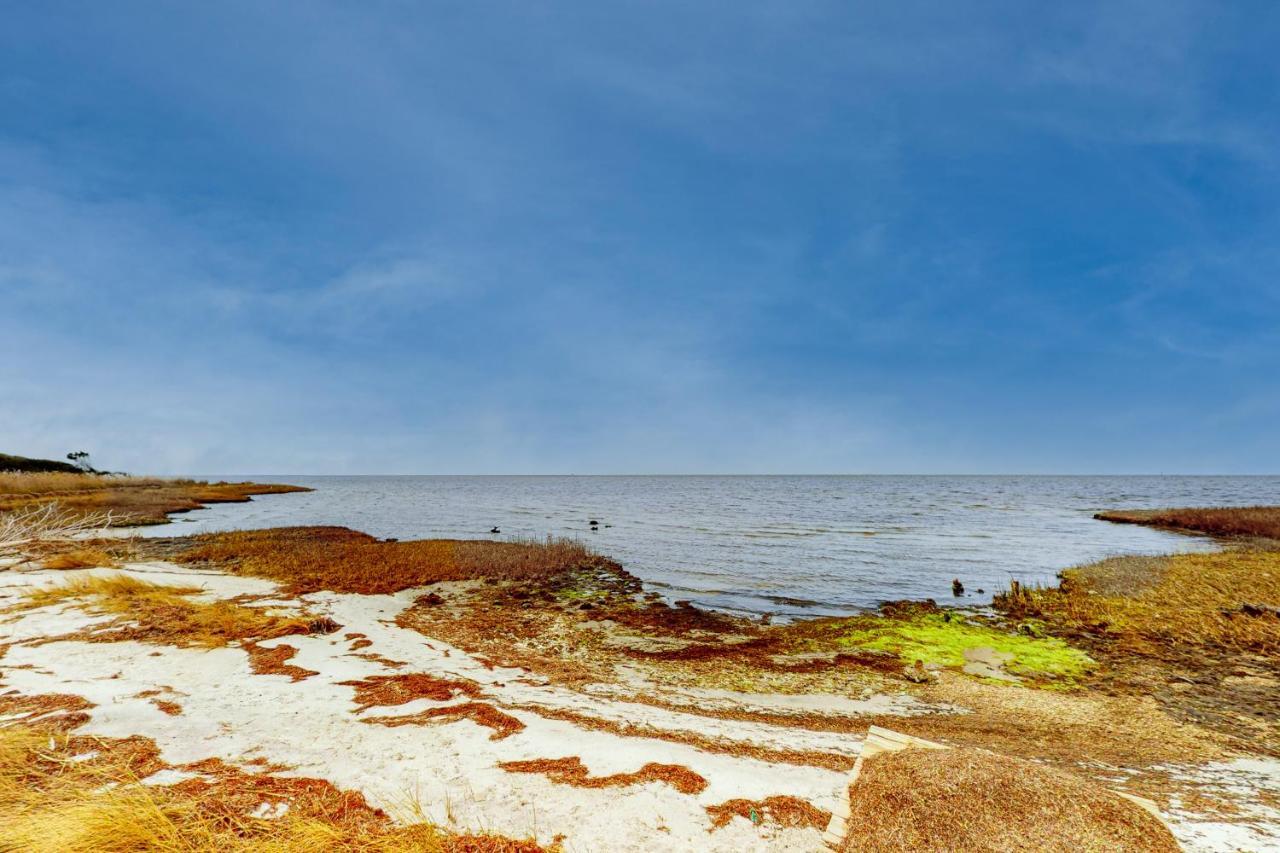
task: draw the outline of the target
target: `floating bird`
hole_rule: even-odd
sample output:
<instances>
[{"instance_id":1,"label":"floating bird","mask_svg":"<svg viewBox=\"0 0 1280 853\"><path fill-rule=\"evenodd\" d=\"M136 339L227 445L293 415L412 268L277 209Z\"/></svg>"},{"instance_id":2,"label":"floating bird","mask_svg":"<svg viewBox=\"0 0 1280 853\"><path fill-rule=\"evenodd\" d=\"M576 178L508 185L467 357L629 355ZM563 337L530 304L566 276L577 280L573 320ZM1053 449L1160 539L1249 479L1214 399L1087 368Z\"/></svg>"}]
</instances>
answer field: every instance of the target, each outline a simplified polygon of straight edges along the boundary
<instances>
[{"instance_id":1,"label":"floating bird","mask_svg":"<svg viewBox=\"0 0 1280 853\"><path fill-rule=\"evenodd\" d=\"M497 534L501 532L499 528L495 526L491 528L490 533L493 534Z\"/></svg>"}]
</instances>

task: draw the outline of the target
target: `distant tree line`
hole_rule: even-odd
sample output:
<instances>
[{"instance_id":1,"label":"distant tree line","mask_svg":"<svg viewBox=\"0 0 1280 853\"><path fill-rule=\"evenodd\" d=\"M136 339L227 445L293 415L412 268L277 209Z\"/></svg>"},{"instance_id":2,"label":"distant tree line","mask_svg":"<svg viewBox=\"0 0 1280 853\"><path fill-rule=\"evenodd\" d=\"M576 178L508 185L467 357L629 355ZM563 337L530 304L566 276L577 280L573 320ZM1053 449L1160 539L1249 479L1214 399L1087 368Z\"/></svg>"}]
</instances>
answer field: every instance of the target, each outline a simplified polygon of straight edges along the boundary
<instances>
[{"instance_id":1,"label":"distant tree line","mask_svg":"<svg viewBox=\"0 0 1280 853\"><path fill-rule=\"evenodd\" d=\"M55 460L32 458L8 454L0 453L0 471L37 472L53 472L95 474L109 473L95 469L91 461L90 454L85 451L74 451L67 454L67 462Z\"/></svg>"}]
</instances>

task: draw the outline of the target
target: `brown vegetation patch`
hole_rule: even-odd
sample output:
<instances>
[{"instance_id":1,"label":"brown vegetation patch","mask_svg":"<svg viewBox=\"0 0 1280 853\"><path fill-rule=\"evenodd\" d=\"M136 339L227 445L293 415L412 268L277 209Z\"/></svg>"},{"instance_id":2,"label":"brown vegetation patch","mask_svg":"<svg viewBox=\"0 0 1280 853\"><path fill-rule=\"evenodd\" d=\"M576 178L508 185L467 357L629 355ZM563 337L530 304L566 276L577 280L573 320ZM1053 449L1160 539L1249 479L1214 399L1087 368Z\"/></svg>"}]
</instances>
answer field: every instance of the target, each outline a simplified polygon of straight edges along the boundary
<instances>
[{"instance_id":1,"label":"brown vegetation patch","mask_svg":"<svg viewBox=\"0 0 1280 853\"><path fill-rule=\"evenodd\" d=\"M556 783L586 788L598 788L635 785L650 782L664 782L684 794L698 794L708 786L705 778L684 766L654 763L646 763L639 771L592 777L577 756L555 759L543 759L503 762L498 765L503 770L514 773L539 773Z\"/></svg>"},{"instance_id":2,"label":"brown vegetation patch","mask_svg":"<svg viewBox=\"0 0 1280 853\"><path fill-rule=\"evenodd\" d=\"M89 719L85 712L95 705L82 697L71 694L43 694L25 695L10 691L0 695L0 714L28 726L37 725L43 730L58 731L68 731L81 725Z\"/></svg>"},{"instance_id":3,"label":"brown vegetation patch","mask_svg":"<svg viewBox=\"0 0 1280 853\"><path fill-rule=\"evenodd\" d=\"M364 680L339 682L341 685L355 687L356 713L377 706L398 706L420 698L441 702L449 701L461 694L473 699L482 695L478 685L470 681L440 678L423 673L408 673L383 676L373 676Z\"/></svg>"},{"instance_id":4,"label":"brown vegetation patch","mask_svg":"<svg viewBox=\"0 0 1280 853\"><path fill-rule=\"evenodd\" d=\"M317 672L286 663L298 653L297 647L282 643L269 647L265 647L256 642L246 641L241 646L248 654L252 671L257 674L284 675L290 677L291 681L297 682L318 674Z\"/></svg>"},{"instance_id":5,"label":"brown vegetation patch","mask_svg":"<svg viewBox=\"0 0 1280 853\"><path fill-rule=\"evenodd\" d=\"M740 632L746 627L743 619L689 605L670 606L660 601L651 601L642 606L606 607L601 618L607 618L627 627L660 634L682 636L693 633L719 634Z\"/></svg>"},{"instance_id":6,"label":"brown vegetation patch","mask_svg":"<svg viewBox=\"0 0 1280 853\"><path fill-rule=\"evenodd\" d=\"M350 644L350 650L355 651L372 646L373 642L363 633L355 632L344 634L344 639L348 640Z\"/></svg>"},{"instance_id":7,"label":"brown vegetation patch","mask_svg":"<svg viewBox=\"0 0 1280 853\"><path fill-rule=\"evenodd\" d=\"M1118 850L1175 853L1180 847L1162 822L1139 806L1074 775L1029 762L968 749L940 750L909 749L874 756L865 761L858 782L851 787L849 833L841 849L845 853L884 851L1032 850L1059 853Z\"/></svg>"},{"instance_id":8,"label":"brown vegetation patch","mask_svg":"<svg viewBox=\"0 0 1280 853\"><path fill-rule=\"evenodd\" d=\"M200 509L211 503L246 502L254 495L309 491L303 487L280 484L232 483L109 475L103 476L66 473L0 473L0 512L56 502L64 512L74 515L85 515L110 512L113 526L124 526L166 523L168 514Z\"/></svg>"},{"instance_id":9,"label":"brown vegetation patch","mask_svg":"<svg viewBox=\"0 0 1280 853\"><path fill-rule=\"evenodd\" d=\"M716 660L727 658L749 658L761 666L771 668L779 666L773 661L773 656L780 654L785 650L778 638L766 637L752 639L731 643L696 643L677 648L665 649L623 648L623 652L630 657L660 661L698 662Z\"/></svg>"},{"instance_id":10,"label":"brown vegetation patch","mask_svg":"<svg viewBox=\"0 0 1280 853\"><path fill-rule=\"evenodd\" d=\"M298 594L326 590L367 594L383 594L438 582L478 578L526 579L547 578L586 564L609 564L578 542L564 539L512 542L452 540L385 541L342 527L298 527L211 534L195 537L192 546L174 557L181 563L215 563L230 572L274 579Z\"/></svg>"},{"instance_id":11,"label":"brown vegetation patch","mask_svg":"<svg viewBox=\"0 0 1280 853\"><path fill-rule=\"evenodd\" d=\"M398 669L407 665L408 662L391 659L376 653L356 652L349 655L372 662L391 669Z\"/></svg>"},{"instance_id":12,"label":"brown vegetation patch","mask_svg":"<svg viewBox=\"0 0 1280 853\"><path fill-rule=\"evenodd\" d=\"M467 719L492 730L490 740L501 740L524 729L526 725L515 717L505 713L493 706L482 702L466 702L460 704L425 710L412 715L401 716L365 717L360 722L395 727L407 725L422 725L437 722L447 723Z\"/></svg>"},{"instance_id":13,"label":"brown vegetation patch","mask_svg":"<svg viewBox=\"0 0 1280 853\"><path fill-rule=\"evenodd\" d=\"M76 548L71 550L55 553L41 560L42 568L54 570L63 570L94 567L108 567L116 565L115 558L101 550L94 548Z\"/></svg>"},{"instance_id":14,"label":"brown vegetation patch","mask_svg":"<svg viewBox=\"0 0 1280 853\"><path fill-rule=\"evenodd\" d=\"M386 822L386 814L371 806L359 792L338 789L327 781L315 778L274 776L268 773L249 773L220 761L207 761L183 768L201 773L200 777L187 779L170 786L171 790L196 800L203 815L217 823L233 826L265 802L269 804L286 803L295 817L315 819L332 826L380 825Z\"/></svg>"},{"instance_id":15,"label":"brown vegetation patch","mask_svg":"<svg viewBox=\"0 0 1280 853\"><path fill-rule=\"evenodd\" d=\"M569 687L615 680L616 666L641 667L660 693L663 684L692 684L762 692L859 692L877 677L867 669L899 675L902 665L895 656L832 649L827 655L790 655L797 640L779 628L765 629L756 621L723 614L700 613L696 608L671 607L635 600L630 592L600 593L598 585L587 587L600 603L585 613L554 598L556 592L537 584L524 584L512 592L501 585L476 587L454 596L455 608L415 605L396 617L397 624L446 641L491 664L526 669Z\"/></svg>"},{"instance_id":16,"label":"brown vegetation patch","mask_svg":"<svg viewBox=\"0 0 1280 853\"><path fill-rule=\"evenodd\" d=\"M356 792L342 791L324 780L249 773L214 759L187 767L206 776L167 786L143 786L137 781L163 768L153 741L143 738L110 739L75 736L51 739L46 732L22 726L0 729L0 848L40 853L99 850L270 851L277 853L313 853L320 850L353 850L378 853L541 853L538 844L488 835L458 835L424 823L399 827ZM263 820L252 816L264 803L270 807L289 806L281 817Z\"/></svg>"},{"instance_id":17,"label":"brown vegetation patch","mask_svg":"<svg viewBox=\"0 0 1280 853\"><path fill-rule=\"evenodd\" d=\"M1280 506L1254 506L1246 507L1190 508L1147 510L1114 510L1094 514L1096 519L1119 523L1137 524L1187 532L1194 532L1229 538L1256 538L1280 540Z\"/></svg>"},{"instance_id":18,"label":"brown vegetation patch","mask_svg":"<svg viewBox=\"0 0 1280 853\"><path fill-rule=\"evenodd\" d=\"M736 816L746 818L756 824L767 822L790 828L812 828L825 831L832 814L798 798L786 795L769 797L763 800L733 799L720 804L706 807L707 812L712 821L712 830L723 828Z\"/></svg>"},{"instance_id":19,"label":"brown vegetation patch","mask_svg":"<svg viewBox=\"0 0 1280 853\"><path fill-rule=\"evenodd\" d=\"M552 636L549 627L557 616L546 608L512 608L495 603L487 594L455 613L443 614L441 608L414 606L396 616L396 624L446 642L482 659L483 664L490 667L494 665L522 667L568 685L579 685L600 679L598 660L587 661L587 648L578 645L569 654L566 646L545 653L538 647Z\"/></svg>"},{"instance_id":20,"label":"brown vegetation patch","mask_svg":"<svg viewBox=\"0 0 1280 853\"><path fill-rule=\"evenodd\" d=\"M175 702L168 700L164 700L156 698L151 700L153 705L162 712L170 716L180 716L183 712L182 706Z\"/></svg>"}]
</instances>

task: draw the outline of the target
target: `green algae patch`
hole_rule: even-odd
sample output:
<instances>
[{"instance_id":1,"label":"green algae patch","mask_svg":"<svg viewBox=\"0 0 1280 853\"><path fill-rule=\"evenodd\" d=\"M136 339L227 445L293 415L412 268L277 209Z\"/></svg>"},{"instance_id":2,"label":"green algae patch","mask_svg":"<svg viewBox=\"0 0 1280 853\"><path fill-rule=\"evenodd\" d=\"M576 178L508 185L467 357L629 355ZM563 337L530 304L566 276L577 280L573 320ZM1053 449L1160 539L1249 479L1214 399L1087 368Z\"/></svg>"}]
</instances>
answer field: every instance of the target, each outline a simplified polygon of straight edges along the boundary
<instances>
[{"instance_id":1,"label":"green algae patch","mask_svg":"<svg viewBox=\"0 0 1280 853\"><path fill-rule=\"evenodd\" d=\"M918 613L907 616L863 616L824 621L802 632L801 644L810 649L832 648L844 651L858 650L894 654L906 665L916 661L960 669L966 664L964 651L986 647L1010 657L1005 667L1010 673L1036 681L1045 679L1070 683L1087 674L1096 664L1088 655L1057 638L1032 636L1035 632L1012 632L973 620L961 614L943 611Z\"/></svg>"}]
</instances>

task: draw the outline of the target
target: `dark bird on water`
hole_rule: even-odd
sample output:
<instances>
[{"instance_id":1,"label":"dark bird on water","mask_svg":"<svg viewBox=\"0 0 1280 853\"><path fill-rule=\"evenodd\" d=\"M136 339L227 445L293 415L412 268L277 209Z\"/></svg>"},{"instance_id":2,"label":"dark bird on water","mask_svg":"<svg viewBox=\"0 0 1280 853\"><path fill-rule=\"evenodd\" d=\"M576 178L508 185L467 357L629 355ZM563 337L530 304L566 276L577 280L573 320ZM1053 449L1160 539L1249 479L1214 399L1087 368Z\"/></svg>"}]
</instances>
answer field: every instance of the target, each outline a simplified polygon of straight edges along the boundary
<instances>
[{"instance_id":1,"label":"dark bird on water","mask_svg":"<svg viewBox=\"0 0 1280 853\"><path fill-rule=\"evenodd\" d=\"M495 526L491 528L490 533L492 534L496 534L501 532L499 528Z\"/></svg>"}]
</instances>

